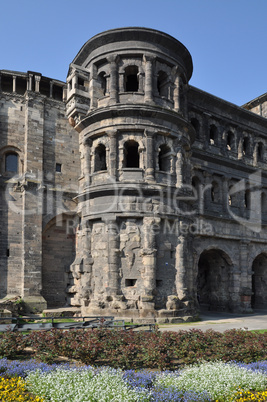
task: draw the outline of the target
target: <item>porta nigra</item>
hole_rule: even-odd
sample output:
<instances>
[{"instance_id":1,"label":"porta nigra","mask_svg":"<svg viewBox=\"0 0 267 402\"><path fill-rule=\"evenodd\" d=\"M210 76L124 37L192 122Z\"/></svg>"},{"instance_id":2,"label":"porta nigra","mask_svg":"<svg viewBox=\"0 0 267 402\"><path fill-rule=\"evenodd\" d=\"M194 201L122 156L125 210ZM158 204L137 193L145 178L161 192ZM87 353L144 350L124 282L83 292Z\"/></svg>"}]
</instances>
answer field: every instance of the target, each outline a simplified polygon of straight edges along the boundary
<instances>
[{"instance_id":1,"label":"porta nigra","mask_svg":"<svg viewBox=\"0 0 267 402\"><path fill-rule=\"evenodd\" d=\"M267 93L240 107L189 85L193 67L191 55L182 43L165 33L148 28L121 28L100 33L87 41L70 64L66 83L29 71L25 73L0 69L0 198L1 227L0 232L0 299L9 299L20 296L31 312L67 306L77 307L83 315L106 315L137 320L175 321L192 319L201 306L217 311L245 312L267 307Z\"/></svg>"}]
</instances>

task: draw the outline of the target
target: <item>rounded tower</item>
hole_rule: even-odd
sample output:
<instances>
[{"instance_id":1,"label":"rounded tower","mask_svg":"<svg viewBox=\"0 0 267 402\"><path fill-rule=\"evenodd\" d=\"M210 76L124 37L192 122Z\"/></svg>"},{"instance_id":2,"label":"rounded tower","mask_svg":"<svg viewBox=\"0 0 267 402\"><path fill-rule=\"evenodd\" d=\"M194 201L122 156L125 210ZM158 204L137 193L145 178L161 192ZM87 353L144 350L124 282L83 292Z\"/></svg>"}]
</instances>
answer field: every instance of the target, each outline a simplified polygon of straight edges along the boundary
<instances>
[{"instance_id":1,"label":"rounded tower","mask_svg":"<svg viewBox=\"0 0 267 402\"><path fill-rule=\"evenodd\" d=\"M194 304L191 243L190 235L182 228L188 225L190 217L189 205L185 201L190 195L188 186L191 182L190 151L194 135L194 129L187 119L187 90L192 71L192 61L190 53L181 43L169 35L153 29L131 27L106 31L91 38L81 49L70 65L67 81L67 114L70 123L79 134L82 174L79 181L78 211L80 222L77 232L77 249L76 258L70 269L68 290L70 304L82 307L82 314L101 314L125 317L163 319L194 314Z\"/></svg>"}]
</instances>

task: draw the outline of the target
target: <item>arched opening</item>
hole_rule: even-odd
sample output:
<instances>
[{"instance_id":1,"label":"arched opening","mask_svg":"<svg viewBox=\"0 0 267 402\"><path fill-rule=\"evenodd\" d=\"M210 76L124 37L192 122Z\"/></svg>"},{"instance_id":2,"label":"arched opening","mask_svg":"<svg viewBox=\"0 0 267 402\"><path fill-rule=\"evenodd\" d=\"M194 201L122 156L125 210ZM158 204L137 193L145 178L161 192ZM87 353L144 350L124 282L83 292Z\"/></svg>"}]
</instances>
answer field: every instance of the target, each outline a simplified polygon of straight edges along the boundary
<instances>
[{"instance_id":1,"label":"arched opening","mask_svg":"<svg viewBox=\"0 0 267 402\"><path fill-rule=\"evenodd\" d=\"M103 170L107 170L106 161L106 147L102 144L100 144L96 147L95 152L95 172L101 171Z\"/></svg>"},{"instance_id":2,"label":"arched opening","mask_svg":"<svg viewBox=\"0 0 267 402\"><path fill-rule=\"evenodd\" d=\"M159 71L158 76L157 83L157 87L159 95L159 96L163 97L168 98L168 90L169 86L168 75L163 71Z\"/></svg>"},{"instance_id":3,"label":"arched opening","mask_svg":"<svg viewBox=\"0 0 267 402\"><path fill-rule=\"evenodd\" d=\"M107 89L107 85L106 74L105 72L101 72L98 76L98 80L100 84L101 91L104 97L106 95Z\"/></svg>"},{"instance_id":4,"label":"arched opening","mask_svg":"<svg viewBox=\"0 0 267 402\"><path fill-rule=\"evenodd\" d=\"M267 285L267 255L262 253L255 258L252 265L252 271L254 272L252 276L252 301L251 299L252 308L267 308L267 291L266 293Z\"/></svg>"},{"instance_id":5,"label":"arched opening","mask_svg":"<svg viewBox=\"0 0 267 402\"><path fill-rule=\"evenodd\" d=\"M18 172L18 154L14 152L9 152L5 154L5 172L16 173Z\"/></svg>"},{"instance_id":6,"label":"arched opening","mask_svg":"<svg viewBox=\"0 0 267 402\"><path fill-rule=\"evenodd\" d=\"M217 128L214 124L210 126L209 137L209 141L210 145L215 145L217 141Z\"/></svg>"},{"instance_id":7,"label":"arched opening","mask_svg":"<svg viewBox=\"0 0 267 402\"><path fill-rule=\"evenodd\" d=\"M250 202L251 194L249 190L246 190L244 194L244 206L246 209L250 209Z\"/></svg>"},{"instance_id":8,"label":"arched opening","mask_svg":"<svg viewBox=\"0 0 267 402\"><path fill-rule=\"evenodd\" d=\"M226 136L226 146L227 150L232 151L234 150L235 142L235 137L232 131L228 131L227 135Z\"/></svg>"},{"instance_id":9,"label":"arched opening","mask_svg":"<svg viewBox=\"0 0 267 402\"><path fill-rule=\"evenodd\" d=\"M243 141L242 152L243 156L247 156L249 151L249 141L248 137L245 137Z\"/></svg>"},{"instance_id":10,"label":"arched opening","mask_svg":"<svg viewBox=\"0 0 267 402\"><path fill-rule=\"evenodd\" d=\"M227 255L222 250L217 249L203 251L199 259L198 265L197 288L197 295L200 306L211 310L222 311L229 311L229 296L230 274L231 261Z\"/></svg>"},{"instance_id":11,"label":"arched opening","mask_svg":"<svg viewBox=\"0 0 267 402\"><path fill-rule=\"evenodd\" d=\"M129 168L139 168L139 152L138 147L139 149L139 145L136 141L132 140L128 140L130 141L125 142L124 147L124 167Z\"/></svg>"},{"instance_id":12,"label":"arched opening","mask_svg":"<svg viewBox=\"0 0 267 402\"><path fill-rule=\"evenodd\" d=\"M257 152L257 161L258 161L262 162L264 159L264 147L263 143L259 142L261 143L258 143Z\"/></svg>"},{"instance_id":13,"label":"arched opening","mask_svg":"<svg viewBox=\"0 0 267 402\"><path fill-rule=\"evenodd\" d=\"M264 190L261 194L261 213L262 221L265 222L266 222L267 218L267 195L265 191Z\"/></svg>"},{"instance_id":14,"label":"arched opening","mask_svg":"<svg viewBox=\"0 0 267 402\"><path fill-rule=\"evenodd\" d=\"M68 215L64 215L52 219L46 226L43 233L42 254L42 295L47 302L48 308L57 307L62 307L66 305L66 288L70 285L68 271L75 257L75 221L74 216Z\"/></svg>"},{"instance_id":15,"label":"arched opening","mask_svg":"<svg viewBox=\"0 0 267 402\"><path fill-rule=\"evenodd\" d=\"M136 66L129 66L125 68L125 91L128 92L138 92L139 85L138 76L138 67Z\"/></svg>"},{"instance_id":16,"label":"arched opening","mask_svg":"<svg viewBox=\"0 0 267 402\"><path fill-rule=\"evenodd\" d=\"M158 157L159 169L160 171L169 172L170 172L171 165L171 161L170 148L165 144L164 144L159 147L159 153Z\"/></svg>"},{"instance_id":17,"label":"arched opening","mask_svg":"<svg viewBox=\"0 0 267 402\"><path fill-rule=\"evenodd\" d=\"M213 181L211 185L211 191L210 193L211 197L211 201L214 202L219 202L220 200L220 191L218 183L215 181Z\"/></svg>"}]
</instances>

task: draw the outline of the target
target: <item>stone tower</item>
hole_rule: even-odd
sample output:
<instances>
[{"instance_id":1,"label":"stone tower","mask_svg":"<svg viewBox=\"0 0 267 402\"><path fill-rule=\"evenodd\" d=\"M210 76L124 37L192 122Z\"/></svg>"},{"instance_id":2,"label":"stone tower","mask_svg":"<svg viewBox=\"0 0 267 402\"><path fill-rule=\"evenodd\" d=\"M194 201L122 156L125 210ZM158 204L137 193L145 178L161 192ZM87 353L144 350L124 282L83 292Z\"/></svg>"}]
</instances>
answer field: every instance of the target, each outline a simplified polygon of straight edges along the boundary
<instances>
[{"instance_id":1,"label":"stone tower","mask_svg":"<svg viewBox=\"0 0 267 402\"><path fill-rule=\"evenodd\" d=\"M192 62L190 53L180 42L165 33L145 28L124 28L110 30L95 36L84 45L71 63L67 79L67 114L70 123L80 135L80 153L82 170L78 200L80 223L77 233L77 254L71 269L72 280L68 289L71 305L82 306L82 314L111 314L121 317L149 318L188 316L194 312L192 281L192 257L188 251L190 247L190 236L184 235L181 228L187 220L186 205L181 199L185 197L187 183L191 182L189 156L195 130L187 119L187 98L188 82L192 73Z\"/></svg>"}]
</instances>

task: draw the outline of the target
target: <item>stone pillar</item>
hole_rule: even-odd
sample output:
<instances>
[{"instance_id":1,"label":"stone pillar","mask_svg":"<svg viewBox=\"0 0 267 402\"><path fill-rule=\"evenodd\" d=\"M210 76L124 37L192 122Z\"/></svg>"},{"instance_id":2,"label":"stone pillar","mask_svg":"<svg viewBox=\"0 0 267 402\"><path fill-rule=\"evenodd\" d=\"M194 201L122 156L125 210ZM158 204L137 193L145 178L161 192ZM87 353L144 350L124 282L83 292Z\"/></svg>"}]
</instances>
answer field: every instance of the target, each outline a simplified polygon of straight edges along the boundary
<instances>
[{"instance_id":1,"label":"stone pillar","mask_svg":"<svg viewBox=\"0 0 267 402\"><path fill-rule=\"evenodd\" d=\"M231 300L235 295L235 301L237 302L239 298L239 305L235 306L237 311L241 311L247 313L252 312L251 304L252 288L252 267L248 266L249 256L249 247L250 241L241 241L239 247L240 254L239 255L239 267L241 267L240 275L235 282L235 291L231 293Z\"/></svg>"},{"instance_id":2,"label":"stone pillar","mask_svg":"<svg viewBox=\"0 0 267 402\"><path fill-rule=\"evenodd\" d=\"M145 55L144 57L145 65L145 94L144 98L145 102L153 102L153 62L154 58L150 56Z\"/></svg>"},{"instance_id":3,"label":"stone pillar","mask_svg":"<svg viewBox=\"0 0 267 402\"><path fill-rule=\"evenodd\" d=\"M177 295L180 301L184 304L184 308L192 309L193 307L192 303L193 299L193 292L195 291L193 287L193 257L192 253L189 253L189 250L192 250L192 240L189 233L185 235L181 234L178 236L178 240L176 248L176 280L175 278ZM182 224L188 225L187 222L180 221L180 228Z\"/></svg>"},{"instance_id":4,"label":"stone pillar","mask_svg":"<svg viewBox=\"0 0 267 402\"><path fill-rule=\"evenodd\" d=\"M145 217L143 220L143 231L144 235L143 242L142 258L143 264L142 279L143 281L144 293L141 297L140 304L140 316L143 317L151 316L155 316L154 307L154 298L153 293L156 287L156 256L157 252L156 245L156 234L157 228L160 223L161 219L152 217Z\"/></svg>"},{"instance_id":5,"label":"stone pillar","mask_svg":"<svg viewBox=\"0 0 267 402\"><path fill-rule=\"evenodd\" d=\"M54 97L53 96L53 81L50 81L50 98Z\"/></svg>"},{"instance_id":6,"label":"stone pillar","mask_svg":"<svg viewBox=\"0 0 267 402\"><path fill-rule=\"evenodd\" d=\"M91 182L91 151L92 141L90 140L86 140L83 145L84 149L84 167L83 171L84 177L84 187L87 188L90 186Z\"/></svg>"},{"instance_id":7,"label":"stone pillar","mask_svg":"<svg viewBox=\"0 0 267 402\"><path fill-rule=\"evenodd\" d=\"M178 188L182 187L183 183L183 177L184 173L183 169L184 161L184 153L182 148L181 147L177 149L176 160L176 187Z\"/></svg>"},{"instance_id":8,"label":"stone pillar","mask_svg":"<svg viewBox=\"0 0 267 402\"><path fill-rule=\"evenodd\" d=\"M81 281L80 292L81 301L81 305L87 307L89 303L92 292L92 272L93 260L91 252L91 226L89 221L87 221L82 231L82 237L81 241L82 247L83 261Z\"/></svg>"},{"instance_id":9,"label":"stone pillar","mask_svg":"<svg viewBox=\"0 0 267 402\"><path fill-rule=\"evenodd\" d=\"M98 100L96 94L97 76L97 67L93 64L90 69L89 74L89 88L90 106L90 110L97 108L98 104Z\"/></svg>"},{"instance_id":10,"label":"stone pillar","mask_svg":"<svg viewBox=\"0 0 267 402\"><path fill-rule=\"evenodd\" d=\"M120 242L120 238L117 225L116 220L112 220L107 222L107 233L108 237L107 241L108 253L108 265L109 269L108 276L108 286L107 290L108 296L115 297L119 294L119 268Z\"/></svg>"},{"instance_id":11,"label":"stone pillar","mask_svg":"<svg viewBox=\"0 0 267 402\"><path fill-rule=\"evenodd\" d=\"M180 93L182 82L181 82L182 80L180 74L179 68L177 67L175 67L173 71L174 77L174 95L173 93L174 107L175 111L180 112L181 112L181 98L180 100L181 93Z\"/></svg>"},{"instance_id":12,"label":"stone pillar","mask_svg":"<svg viewBox=\"0 0 267 402\"><path fill-rule=\"evenodd\" d=\"M118 157L117 152L117 130L112 130L107 133L109 137L109 173L112 179L114 179L115 182L117 178L117 161Z\"/></svg>"},{"instance_id":13,"label":"stone pillar","mask_svg":"<svg viewBox=\"0 0 267 402\"><path fill-rule=\"evenodd\" d=\"M146 142L146 171L145 173L147 182L148 181L155 181L154 161L153 144L153 138L154 132L152 131L145 130Z\"/></svg>"},{"instance_id":14,"label":"stone pillar","mask_svg":"<svg viewBox=\"0 0 267 402\"><path fill-rule=\"evenodd\" d=\"M41 76L37 75L35 77L35 92L39 92L40 90L40 84Z\"/></svg>"},{"instance_id":15,"label":"stone pillar","mask_svg":"<svg viewBox=\"0 0 267 402\"><path fill-rule=\"evenodd\" d=\"M16 76L13 76L13 93L16 92Z\"/></svg>"},{"instance_id":16,"label":"stone pillar","mask_svg":"<svg viewBox=\"0 0 267 402\"><path fill-rule=\"evenodd\" d=\"M0 92L1 94L2 90L1 82L2 76L0 72Z\"/></svg>"},{"instance_id":17,"label":"stone pillar","mask_svg":"<svg viewBox=\"0 0 267 402\"><path fill-rule=\"evenodd\" d=\"M73 89L77 89L78 87L78 75L75 74L72 79L73 83Z\"/></svg>"},{"instance_id":18,"label":"stone pillar","mask_svg":"<svg viewBox=\"0 0 267 402\"><path fill-rule=\"evenodd\" d=\"M117 55L113 55L108 58L108 62L110 63L110 92L109 90L110 96L110 102L111 104L116 103L118 103L118 69L117 67L118 59Z\"/></svg>"},{"instance_id":19,"label":"stone pillar","mask_svg":"<svg viewBox=\"0 0 267 402\"><path fill-rule=\"evenodd\" d=\"M26 88L30 91L32 91L32 81L33 75L31 74L29 74L28 83L28 88Z\"/></svg>"}]
</instances>

